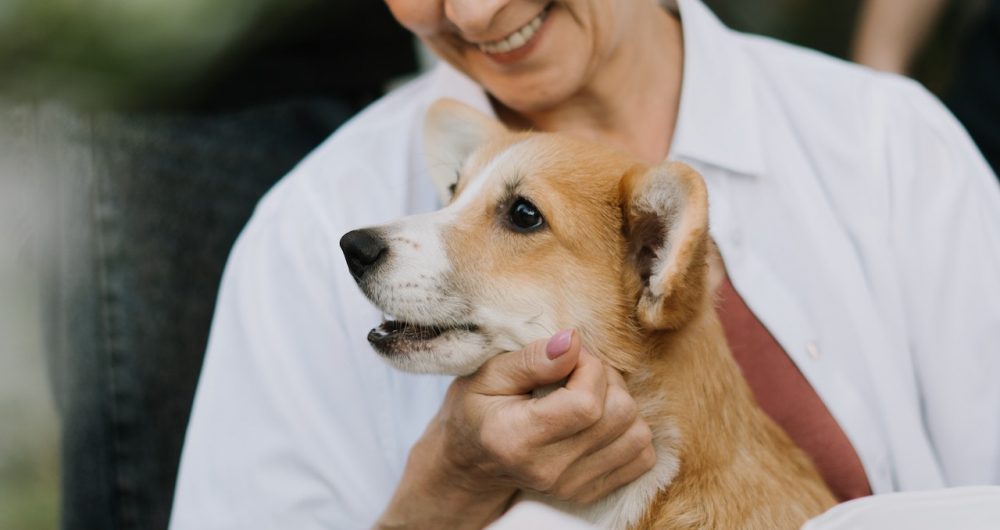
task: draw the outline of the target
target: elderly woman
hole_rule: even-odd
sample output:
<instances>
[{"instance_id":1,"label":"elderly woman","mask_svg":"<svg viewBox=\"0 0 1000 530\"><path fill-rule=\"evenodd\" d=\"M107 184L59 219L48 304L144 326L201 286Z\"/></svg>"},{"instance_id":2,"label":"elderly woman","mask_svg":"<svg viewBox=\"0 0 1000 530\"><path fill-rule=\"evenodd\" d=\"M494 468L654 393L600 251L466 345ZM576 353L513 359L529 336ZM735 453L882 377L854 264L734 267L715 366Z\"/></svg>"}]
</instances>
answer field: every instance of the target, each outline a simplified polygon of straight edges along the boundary
<instances>
[{"instance_id":1,"label":"elderly woman","mask_svg":"<svg viewBox=\"0 0 1000 530\"><path fill-rule=\"evenodd\" d=\"M394 16L444 59L436 69L386 97L341 129L268 194L233 250L222 285L214 325L182 460L173 528L358 528L370 525L437 528L481 527L503 513L517 488L539 489L563 499L593 501L644 473L653 463L648 431L617 373L602 366L568 330L492 360L474 375L457 379L396 373L370 352L365 336L381 317L356 288L336 249L345 231L438 207L423 159L421 129L426 107L448 96L492 114L511 128L561 131L618 146L645 160L680 159L699 169L709 186L712 232L727 276L720 286L720 315L737 359L762 406L812 458L841 500L874 493L1000 482L1000 193L993 175L962 129L935 99L911 81L874 72L785 44L731 32L697 0L681 0L675 10L647 0L388 0ZM530 389L567 378L567 400L529 399ZM601 403L600 414L580 414L580 403ZM540 410L558 422L536 422Z\"/></svg>"}]
</instances>

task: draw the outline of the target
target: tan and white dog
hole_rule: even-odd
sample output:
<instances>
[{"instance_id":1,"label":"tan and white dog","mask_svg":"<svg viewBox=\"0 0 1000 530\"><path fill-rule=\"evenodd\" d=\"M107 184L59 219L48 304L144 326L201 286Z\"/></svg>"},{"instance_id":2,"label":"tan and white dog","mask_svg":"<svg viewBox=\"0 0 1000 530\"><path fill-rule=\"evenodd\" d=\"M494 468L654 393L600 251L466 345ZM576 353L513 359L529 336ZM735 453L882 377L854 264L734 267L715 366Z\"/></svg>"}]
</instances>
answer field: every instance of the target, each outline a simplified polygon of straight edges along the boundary
<instances>
[{"instance_id":1,"label":"tan and white dog","mask_svg":"<svg viewBox=\"0 0 1000 530\"><path fill-rule=\"evenodd\" d=\"M625 375L629 389L653 432L658 461L649 473L591 505L575 505L526 494L605 528L794 528L836 503L810 461L757 405L728 349L709 290L707 195L701 176L685 165L671 162L650 166L612 149L555 134L509 132L496 121L456 102L440 101L429 110L425 137L431 173L448 204L442 210L347 234L340 241L352 273L366 296L391 318L370 332L369 340L382 357L401 371L469 375L495 354L516 349L565 327L577 329L588 349Z\"/></svg>"}]
</instances>

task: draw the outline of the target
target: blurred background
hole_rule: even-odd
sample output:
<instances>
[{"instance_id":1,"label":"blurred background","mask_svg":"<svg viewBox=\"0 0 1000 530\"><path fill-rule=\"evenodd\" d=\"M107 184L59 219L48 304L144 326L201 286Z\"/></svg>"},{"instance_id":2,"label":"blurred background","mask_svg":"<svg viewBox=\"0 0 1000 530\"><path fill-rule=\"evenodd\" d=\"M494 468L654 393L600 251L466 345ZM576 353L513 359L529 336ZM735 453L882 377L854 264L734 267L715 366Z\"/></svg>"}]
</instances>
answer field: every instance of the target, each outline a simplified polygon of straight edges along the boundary
<instances>
[{"instance_id":1,"label":"blurred background","mask_svg":"<svg viewBox=\"0 0 1000 530\"><path fill-rule=\"evenodd\" d=\"M0 529L97 528L165 528L177 461L221 271L228 250L261 194L352 114L426 64L409 34L395 26L383 2L363 0L0 0ZM810 47L844 58L851 58L863 8L858 0L705 0L729 26ZM902 68L940 96L952 89L962 54L987 5L985 0L939 1L927 16L932 21ZM878 38L881 27L867 30Z\"/></svg>"}]
</instances>

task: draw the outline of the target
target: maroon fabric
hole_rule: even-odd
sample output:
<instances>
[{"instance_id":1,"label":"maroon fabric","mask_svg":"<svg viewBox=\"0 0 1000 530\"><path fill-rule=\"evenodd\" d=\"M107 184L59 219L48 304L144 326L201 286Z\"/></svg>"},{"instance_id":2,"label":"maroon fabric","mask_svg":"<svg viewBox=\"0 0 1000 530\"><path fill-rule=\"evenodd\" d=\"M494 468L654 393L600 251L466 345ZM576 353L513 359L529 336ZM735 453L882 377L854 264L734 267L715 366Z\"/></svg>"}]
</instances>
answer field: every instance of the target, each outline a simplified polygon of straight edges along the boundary
<instances>
[{"instance_id":1,"label":"maroon fabric","mask_svg":"<svg viewBox=\"0 0 1000 530\"><path fill-rule=\"evenodd\" d=\"M717 309L731 350L758 402L765 412L784 429L791 439L811 457L825 481L840 501L871 495L871 489L860 461L851 443L808 382L782 348L744 302L727 277L719 287L717 293Z\"/></svg>"}]
</instances>

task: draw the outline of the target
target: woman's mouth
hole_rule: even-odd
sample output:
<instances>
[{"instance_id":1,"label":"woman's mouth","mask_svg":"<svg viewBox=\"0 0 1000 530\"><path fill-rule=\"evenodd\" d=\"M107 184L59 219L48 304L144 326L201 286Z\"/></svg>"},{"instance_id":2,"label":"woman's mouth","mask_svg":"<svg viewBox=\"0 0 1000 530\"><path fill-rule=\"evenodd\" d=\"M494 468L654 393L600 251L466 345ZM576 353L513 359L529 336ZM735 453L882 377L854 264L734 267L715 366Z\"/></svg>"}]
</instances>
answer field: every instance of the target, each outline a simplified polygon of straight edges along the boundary
<instances>
[{"instance_id":1,"label":"woman's mouth","mask_svg":"<svg viewBox=\"0 0 1000 530\"><path fill-rule=\"evenodd\" d=\"M494 41L475 44L481 52L499 58L507 54L524 49L536 37L539 30L542 26L549 12L551 4L544 9L534 18L523 26L502 39Z\"/></svg>"}]
</instances>

